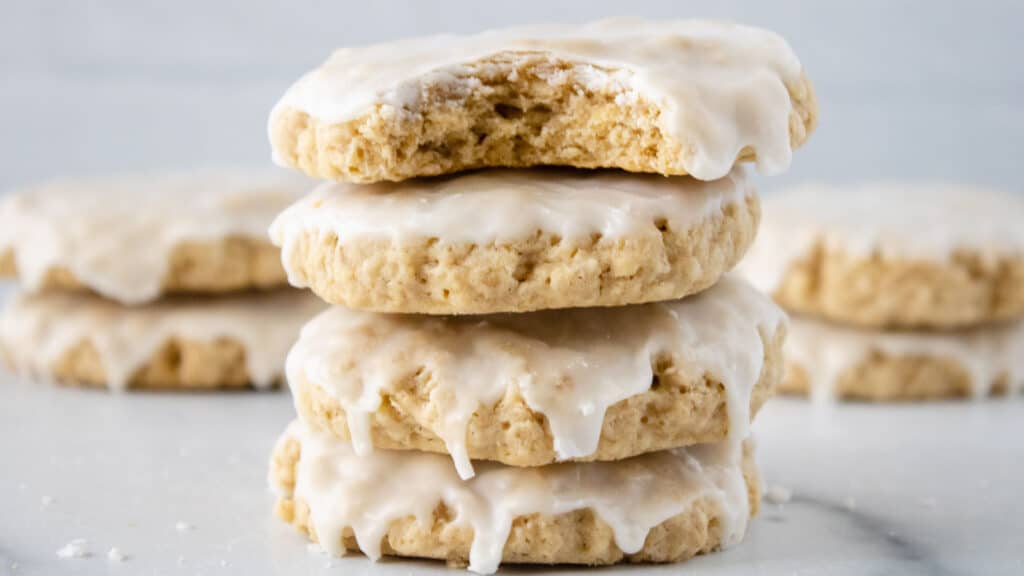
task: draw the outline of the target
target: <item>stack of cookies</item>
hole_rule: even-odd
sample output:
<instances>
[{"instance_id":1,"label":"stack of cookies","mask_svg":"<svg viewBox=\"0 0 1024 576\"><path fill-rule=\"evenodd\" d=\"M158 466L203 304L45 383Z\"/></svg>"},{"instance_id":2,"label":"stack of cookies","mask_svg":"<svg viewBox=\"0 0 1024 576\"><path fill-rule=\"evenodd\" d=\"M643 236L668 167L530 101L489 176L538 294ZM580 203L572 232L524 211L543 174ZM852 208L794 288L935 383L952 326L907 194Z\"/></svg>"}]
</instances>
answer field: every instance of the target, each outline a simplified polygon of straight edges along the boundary
<instances>
[{"instance_id":1,"label":"stack of cookies","mask_svg":"<svg viewBox=\"0 0 1024 576\"><path fill-rule=\"evenodd\" d=\"M810 84L786 42L770 32L721 22L614 20L575 27L541 27L413 39L391 44L341 50L292 86L271 114L269 132L277 161L330 180L282 213L270 228L291 281L336 305L305 325L285 367L299 417L275 447L270 480L280 495L276 512L334 554L358 549L375 559L383 554L444 559L489 574L502 562L608 564L624 561L674 562L739 542L760 499L748 433L751 420L780 378L785 316L768 298L728 273L753 241L759 219L759 199L738 160L755 160L767 171L782 170L813 127L816 109Z\"/></svg>"},{"instance_id":2,"label":"stack of cookies","mask_svg":"<svg viewBox=\"0 0 1024 576\"><path fill-rule=\"evenodd\" d=\"M916 183L877 183L844 188L810 185L775 195L767 199L761 235L742 266L747 277L795 314L787 344L787 375L780 389L786 392L865 400L915 400L1014 393L1024 385L1024 202L1019 196L973 187Z\"/></svg>"},{"instance_id":3,"label":"stack of cookies","mask_svg":"<svg viewBox=\"0 0 1024 576\"><path fill-rule=\"evenodd\" d=\"M265 230L276 213L299 197L302 179L234 171L207 171L54 181L7 196L0 203L0 275L18 277L23 291L9 301L0 319L0 352L11 367L30 376L76 385L174 389L262 387L281 381L285 354L303 322L322 310L322 302L287 286L278 251L266 238Z\"/></svg>"}]
</instances>

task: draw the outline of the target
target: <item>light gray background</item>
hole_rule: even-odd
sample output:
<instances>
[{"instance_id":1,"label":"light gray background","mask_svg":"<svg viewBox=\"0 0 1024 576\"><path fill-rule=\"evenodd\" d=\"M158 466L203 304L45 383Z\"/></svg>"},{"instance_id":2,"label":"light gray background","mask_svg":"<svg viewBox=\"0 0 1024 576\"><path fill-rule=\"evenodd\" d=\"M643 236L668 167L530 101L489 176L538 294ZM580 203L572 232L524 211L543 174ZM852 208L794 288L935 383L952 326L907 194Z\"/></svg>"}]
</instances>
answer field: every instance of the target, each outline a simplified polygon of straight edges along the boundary
<instances>
[{"instance_id":1,"label":"light gray background","mask_svg":"<svg viewBox=\"0 0 1024 576\"><path fill-rule=\"evenodd\" d=\"M4 1L0 21L0 155L0 191L56 175L214 164L258 165L270 162L264 127L268 110L290 82L325 58L332 48L424 33L473 31L481 28L547 20L574 22L620 13L660 17L724 17L774 29L789 39L818 87L822 124L785 177L770 180L769 186L808 178L846 181L878 177L952 178L1020 189L1015 177L1024 118L1022 69L1024 2L893 1L826 2L582 0L572 2L551 0L408 2L373 0L318 2L284 2L180 0L174 2L42 0Z\"/></svg>"}]
</instances>

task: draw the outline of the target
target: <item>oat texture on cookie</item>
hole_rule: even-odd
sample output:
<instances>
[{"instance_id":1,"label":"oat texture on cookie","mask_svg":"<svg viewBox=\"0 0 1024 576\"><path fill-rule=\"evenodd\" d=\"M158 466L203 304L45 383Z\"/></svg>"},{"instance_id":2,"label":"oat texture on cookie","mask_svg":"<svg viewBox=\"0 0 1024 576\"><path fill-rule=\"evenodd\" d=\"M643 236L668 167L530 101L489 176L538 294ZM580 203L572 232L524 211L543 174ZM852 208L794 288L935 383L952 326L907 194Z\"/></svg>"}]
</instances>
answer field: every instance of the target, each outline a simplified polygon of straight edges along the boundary
<instances>
[{"instance_id":1,"label":"oat texture on cookie","mask_svg":"<svg viewBox=\"0 0 1024 576\"><path fill-rule=\"evenodd\" d=\"M764 204L764 226L740 270L759 287L771 293L785 308L804 317L794 322L787 357L788 368L783 391L868 400L913 400L955 397L978 397L1019 391L1023 380L1021 326L1024 314L1024 202L1013 194L963 185L888 182L846 187L807 185L769 197Z\"/></svg>"},{"instance_id":2,"label":"oat texture on cookie","mask_svg":"<svg viewBox=\"0 0 1024 576\"><path fill-rule=\"evenodd\" d=\"M445 457L428 453L379 451L359 457L351 446L297 421L290 425L274 449L269 480L278 495L277 514L335 554L359 550L374 560L384 554L443 559L479 573L493 573L501 563L605 565L621 562L676 562L740 542L760 500L760 488L750 446L742 443L720 442L658 452L614 462L568 463L529 469L484 463L476 477L462 480Z\"/></svg>"},{"instance_id":3,"label":"oat texture on cookie","mask_svg":"<svg viewBox=\"0 0 1024 576\"><path fill-rule=\"evenodd\" d=\"M540 26L341 49L293 85L271 112L268 130L278 163L329 181L281 212L269 230L290 281L334 305L306 324L287 357L286 374L298 417L282 435L271 457L270 483L278 495L276 514L334 555L358 550L375 560L384 555L439 559L490 574L502 563L607 565L622 562L678 562L740 543L761 498L749 435L751 422L783 378L787 316L770 298L730 272L752 244L760 222L760 202L742 161L754 161L763 173L784 171L817 122L816 101L802 67L785 41L773 33L730 23L620 19L575 26Z\"/></svg>"},{"instance_id":4,"label":"oat texture on cookie","mask_svg":"<svg viewBox=\"0 0 1024 576\"><path fill-rule=\"evenodd\" d=\"M616 306L680 298L708 288L739 260L753 240L761 212L756 193L744 170L739 166L719 181L701 182L691 178L559 170L494 170L443 178L370 185L326 184L283 212L270 228L273 241L282 248L283 263L294 286L309 287L328 302L371 311L430 314L475 314L595 306Z\"/></svg>"},{"instance_id":5,"label":"oat texture on cookie","mask_svg":"<svg viewBox=\"0 0 1024 576\"><path fill-rule=\"evenodd\" d=\"M613 460L655 450L748 435L750 420L781 376L781 345L785 335L785 316L768 298L737 278L726 278L702 294L680 300L605 309L577 308L533 313L478 316L381 315L333 307L307 324L289 356L287 372L297 406L304 419L351 441L357 454L367 454L373 445L450 453L461 476L472 476L471 458L534 466L565 460Z\"/></svg>"},{"instance_id":6,"label":"oat texture on cookie","mask_svg":"<svg viewBox=\"0 0 1024 576\"><path fill-rule=\"evenodd\" d=\"M316 177L357 182L394 181L485 167L571 166L581 168L612 168L713 180L725 176L738 160L753 160L768 174L787 169L793 149L803 144L817 123L817 107L813 89L793 51L781 37L769 31L726 22L698 21L649 21L624 17L577 26L538 26L490 31L468 36L433 36L337 50L323 65L303 76L289 89L271 113L268 130L276 161Z\"/></svg>"}]
</instances>

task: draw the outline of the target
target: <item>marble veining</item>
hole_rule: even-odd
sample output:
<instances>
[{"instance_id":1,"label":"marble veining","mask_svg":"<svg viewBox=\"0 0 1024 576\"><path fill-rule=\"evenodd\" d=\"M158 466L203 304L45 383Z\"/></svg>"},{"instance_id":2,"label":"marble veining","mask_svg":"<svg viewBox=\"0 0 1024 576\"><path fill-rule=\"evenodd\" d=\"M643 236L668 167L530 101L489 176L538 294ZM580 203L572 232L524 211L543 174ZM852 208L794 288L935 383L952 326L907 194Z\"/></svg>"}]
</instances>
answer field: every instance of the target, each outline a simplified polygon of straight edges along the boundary
<instances>
[{"instance_id":1,"label":"marble veining","mask_svg":"<svg viewBox=\"0 0 1024 576\"><path fill-rule=\"evenodd\" d=\"M359 555L336 559L309 550L306 539L271 516L273 497L266 488L267 455L283 424L295 415L287 394L135 395L116 397L92 391L40 386L0 373L0 421L19 434L0 434L0 453L5 454L0 493L0 575L109 574L112 569L127 574L365 575L369 576L452 575L442 562L387 560L375 564ZM745 541L725 552L698 558L684 565L634 566L598 571L576 568L559 569L558 574L696 575L701 576L824 574L843 576L892 575L1024 574L1024 505L1019 497L1024 470L1024 443L1018 441L1024 416L1024 399L900 406L841 404L822 412L807 401L781 398L770 401L753 425L765 484L788 488L793 497L782 505L765 502ZM86 538L91 557L58 559L56 551L75 538ZM129 558L113 568L106 553L115 546ZM505 567L498 574L538 574L537 569ZM178 521L195 527L184 534L174 530Z\"/></svg>"}]
</instances>

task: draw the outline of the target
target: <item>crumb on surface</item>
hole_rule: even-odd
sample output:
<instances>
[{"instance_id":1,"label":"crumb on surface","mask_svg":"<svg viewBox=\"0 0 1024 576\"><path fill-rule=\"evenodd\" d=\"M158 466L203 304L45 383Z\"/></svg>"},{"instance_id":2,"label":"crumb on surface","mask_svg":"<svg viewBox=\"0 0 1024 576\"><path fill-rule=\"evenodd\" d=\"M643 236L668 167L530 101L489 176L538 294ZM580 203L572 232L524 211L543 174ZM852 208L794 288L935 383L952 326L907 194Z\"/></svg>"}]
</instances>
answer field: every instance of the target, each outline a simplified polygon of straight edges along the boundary
<instances>
[{"instance_id":1,"label":"crumb on surface","mask_svg":"<svg viewBox=\"0 0 1024 576\"><path fill-rule=\"evenodd\" d=\"M124 562L128 558L126 554L121 550L117 547L113 547L108 551L107 556L108 560L112 562Z\"/></svg>"},{"instance_id":2,"label":"crumb on surface","mask_svg":"<svg viewBox=\"0 0 1024 576\"><path fill-rule=\"evenodd\" d=\"M60 558L66 559L77 558L85 558L91 556L91 552L87 549L88 543L87 539L82 538L76 538L67 543L61 548L57 550L56 555Z\"/></svg>"},{"instance_id":3,"label":"crumb on surface","mask_svg":"<svg viewBox=\"0 0 1024 576\"><path fill-rule=\"evenodd\" d=\"M784 486L778 485L772 485L765 491L765 499L772 504L780 505L790 501L792 497L792 491Z\"/></svg>"}]
</instances>

